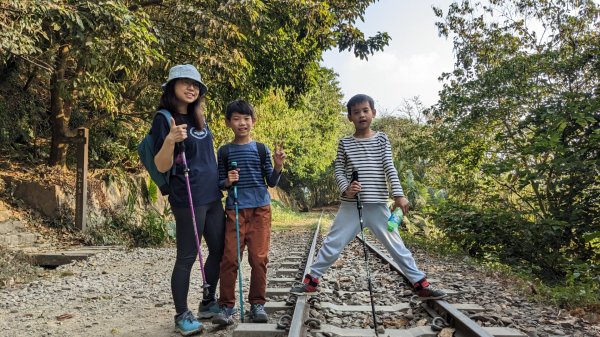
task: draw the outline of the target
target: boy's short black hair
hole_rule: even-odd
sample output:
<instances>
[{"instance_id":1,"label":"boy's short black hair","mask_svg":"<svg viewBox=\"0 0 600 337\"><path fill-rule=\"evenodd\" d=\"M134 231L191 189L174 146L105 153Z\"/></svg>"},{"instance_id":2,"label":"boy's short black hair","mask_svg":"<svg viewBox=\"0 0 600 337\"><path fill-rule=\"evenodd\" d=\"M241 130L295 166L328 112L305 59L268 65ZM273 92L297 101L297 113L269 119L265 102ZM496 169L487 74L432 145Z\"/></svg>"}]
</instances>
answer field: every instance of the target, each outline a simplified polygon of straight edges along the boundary
<instances>
[{"instance_id":1,"label":"boy's short black hair","mask_svg":"<svg viewBox=\"0 0 600 337\"><path fill-rule=\"evenodd\" d=\"M348 115L352 114L351 113L351 108L356 105L364 102L368 102L371 109L374 110L374 102L373 98L365 94L358 94L351 97L346 106Z\"/></svg>"},{"instance_id":2,"label":"boy's short black hair","mask_svg":"<svg viewBox=\"0 0 600 337\"><path fill-rule=\"evenodd\" d=\"M233 113L236 112L244 115L248 115L252 117L252 119L255 119L255 115L253 107L247 102L243 100L236 100L229 103L226 108L225 114L226 120L230 120Z\"/></svg>"}]
</instances>

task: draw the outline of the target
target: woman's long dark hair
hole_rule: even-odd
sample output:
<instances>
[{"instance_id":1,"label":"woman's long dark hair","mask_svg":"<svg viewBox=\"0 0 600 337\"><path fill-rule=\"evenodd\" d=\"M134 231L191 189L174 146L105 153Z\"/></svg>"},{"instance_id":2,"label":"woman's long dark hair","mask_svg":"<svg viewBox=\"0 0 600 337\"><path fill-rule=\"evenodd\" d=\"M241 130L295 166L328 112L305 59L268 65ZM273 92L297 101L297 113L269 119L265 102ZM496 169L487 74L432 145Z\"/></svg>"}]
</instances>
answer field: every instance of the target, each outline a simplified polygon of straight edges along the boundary
<instances>
[{"instance_id":1,"label":"woman's long dark hair","mask_svg":"<svg viewBox=\"0 0 600 337\"><path fill-rule=\"evenodd\" d=\"M182 123L181 118L181 114L177 111L175 102L177 101L174 89L177 79L168 82L160 99L158 109L166 109L171 113L177 124ZM188 115L192 117L194 126L199 130L204 129L204 95L197 98L194 102L190 103L187 107ZM196 112L196 107L200 106L199 112Z\"/></svg>"}]
</instances>

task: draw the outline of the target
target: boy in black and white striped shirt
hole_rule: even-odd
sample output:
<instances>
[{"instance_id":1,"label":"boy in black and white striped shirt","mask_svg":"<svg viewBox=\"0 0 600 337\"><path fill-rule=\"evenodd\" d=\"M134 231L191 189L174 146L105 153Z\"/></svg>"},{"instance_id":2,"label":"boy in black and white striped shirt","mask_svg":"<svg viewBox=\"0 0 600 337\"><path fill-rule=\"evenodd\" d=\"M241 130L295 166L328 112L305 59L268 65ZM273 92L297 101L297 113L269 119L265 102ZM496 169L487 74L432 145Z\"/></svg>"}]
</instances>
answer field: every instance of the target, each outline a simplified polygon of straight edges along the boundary
<instances>
[{"instance_id":1,"label":"boy in black and white striped shirt","mask_svg":"<svg viewBox=\"0 0 600 337\"><path fill-rule=\"evenodd\" d=\"M301 286L293 288L291 292L298 294L315 294L318 290L318 280L337 259L344 248L361 231L355 197L359 191L363 207L363 215L364 223L384 246L411 282L417 295L423 299L437 299L445 296L444 292L430 286L424 273L418 269L411 253L404 244L397 230L388 233L387 222L391 212L386 205L389 197L388 182L389 182L395 207L400 207L404 214L408 213L409 203L403 192L396 169L393 164L390 141L384 133L374 131L369 127L376 114L373 98L360 94L351 98L347 104L348 118L355 125L355 134L340 140L335 163L335 177L341 192L341 205L334 221L312 265ZM351 181L352 171L360 171L360 181Z\"/></svg>"}]
</instances>

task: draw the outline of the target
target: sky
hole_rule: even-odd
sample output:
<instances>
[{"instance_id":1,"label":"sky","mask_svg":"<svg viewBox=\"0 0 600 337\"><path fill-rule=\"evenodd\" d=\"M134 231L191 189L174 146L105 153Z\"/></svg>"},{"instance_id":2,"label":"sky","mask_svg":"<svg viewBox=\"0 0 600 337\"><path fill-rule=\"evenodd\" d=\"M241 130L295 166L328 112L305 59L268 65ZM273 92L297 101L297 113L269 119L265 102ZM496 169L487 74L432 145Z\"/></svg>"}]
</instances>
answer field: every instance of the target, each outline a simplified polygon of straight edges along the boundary
<instances>
[{"instance_id":1,"label":"sky","mask_svg":"<svg viewBox=\"0 0 600 337\"><path fill-rule=\"evenodd\" d=\"M442 83L437 80L441 74L452 70L454 61L451 41L439 36L434 23L438 20L433 13L432 6L440 7L446 12L451 0L428 1L422 0L380 0L367 8L364 18L365 22L357 21L357 26L367 36L372 36L379 31L386 31L391 37L390 44L367 60L361 60L348 51L341 53L336 49L324 53L321 65L333 69L337 74L344 97L344 104L355 94L362 93L370 95L375 101L375 107L378 112L394 113L404 100L418 96L425 106L434 105L438 99L438 92L442 87Z\"/></svg>"}]
</instances>

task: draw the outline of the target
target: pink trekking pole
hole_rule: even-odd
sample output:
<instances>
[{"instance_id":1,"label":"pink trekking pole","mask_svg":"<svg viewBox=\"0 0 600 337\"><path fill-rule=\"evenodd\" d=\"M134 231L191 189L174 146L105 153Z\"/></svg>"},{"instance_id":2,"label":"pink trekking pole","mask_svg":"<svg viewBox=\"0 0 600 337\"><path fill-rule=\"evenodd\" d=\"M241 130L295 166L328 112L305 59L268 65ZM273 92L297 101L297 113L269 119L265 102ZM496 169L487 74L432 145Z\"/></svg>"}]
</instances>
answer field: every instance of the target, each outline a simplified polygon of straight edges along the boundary
<instances>
[{"instance_id":1,"label":"pink trekking pole","mask_svg":"<svg viewBox=\"0 0 600 337\"><path fill-rule=\"evenodd\" d=\"M206 298L208 295L210 285L207 283L204 269L203 258L201 250L201 243L197 228L195 213L193 203L191 188L189 178L189 170L185 154L185 146L183 142L180 143L180 145L182 160L184 167L184 174L187 188L190 207L192 218L196 244L198 253L200 269L202 278L202 282L203 294Z\"/></svg>"}]
</instances>

